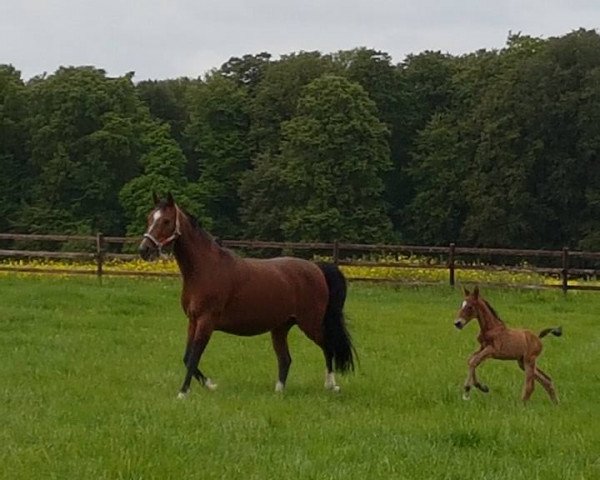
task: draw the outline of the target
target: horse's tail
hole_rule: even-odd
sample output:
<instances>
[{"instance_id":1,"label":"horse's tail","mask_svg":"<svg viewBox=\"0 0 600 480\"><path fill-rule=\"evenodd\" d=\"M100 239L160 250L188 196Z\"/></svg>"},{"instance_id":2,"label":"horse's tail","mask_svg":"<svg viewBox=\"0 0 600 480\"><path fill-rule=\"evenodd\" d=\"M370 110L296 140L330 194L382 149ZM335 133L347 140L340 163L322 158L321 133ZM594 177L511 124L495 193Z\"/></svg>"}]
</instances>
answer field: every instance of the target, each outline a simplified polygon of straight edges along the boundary
<instances>
[{"instance_id":1,"label":"horse's tail","mask_svg":"<svg viewBox=\"0 0 600 480\"><path fill-rule=\"evenodd\" d=\"M562 334L562 327L560 326L558 327L553 327L547 328L543 330L538 334L539 338L542 338L551 333L555 336L560 337Z\"/></svg>"},{"instance_id":2,"label":"horse's tail","mask_svg":"<svg viewBox=\"0 0 600 480\"><path fill-rule=\"evenodd\" d=\"M354 358L356 354L353 346L351 337L347 329L343 311L347 290L346 280L342 272L336 265L332 264L321 263L319 266L325 278L329 291L329 298L323 322L324 336L324 347L326 355L333 359L333 370L343 373L354 369Z\"/></svg>"}]
</instances>

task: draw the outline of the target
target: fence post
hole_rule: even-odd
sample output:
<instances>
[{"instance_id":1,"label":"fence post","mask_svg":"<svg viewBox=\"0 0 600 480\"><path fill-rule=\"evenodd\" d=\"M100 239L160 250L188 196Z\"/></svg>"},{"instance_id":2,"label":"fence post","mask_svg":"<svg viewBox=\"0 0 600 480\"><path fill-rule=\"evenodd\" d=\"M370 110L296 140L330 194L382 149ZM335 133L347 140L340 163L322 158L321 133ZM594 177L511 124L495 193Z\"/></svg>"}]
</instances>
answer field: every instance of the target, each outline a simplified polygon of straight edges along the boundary
<instances>
[{"instance_id":1,"label":"fence post","mask_svg":"<svg viewBox=\"0 0 600 480\"><path fill-rule=\"evenodd\" d=\"M567 294L568 288L568 284L569 262L569 251L568 247L563 247L562 254L562 287L563 293Z\"/></svg>"},{"instance_id":2,"label":"fence post","mask_svg":"<svg viewBox=\"0 0 600 480\"><path fill-rule=\"evenodd\" d=\"M104 243L105 243L103 234L98 232L96 238L96 273L99 280L101 280L103 273L104 251Z\"/></svg>"},{"instance_id":3,"label":"fence post","mask_svg":"<svg viewBox=\"0 0 600 480\"><path fill-rule=\"evenodd\" d=\"M455 285L455 243L450 243L449 248L448 260L449 276L449 282L452 287Z\"/></svg>"},{"instance_id":4,"label":"fence post","mask_svg":"<svg viewBox=\"0 0 600 480\"><path fill-rule=\"evenodd\" d=\"M337 265L339 261L339 244L338 240L335 240L333 244L333 263Z\"/></svg>"}]
</instances>

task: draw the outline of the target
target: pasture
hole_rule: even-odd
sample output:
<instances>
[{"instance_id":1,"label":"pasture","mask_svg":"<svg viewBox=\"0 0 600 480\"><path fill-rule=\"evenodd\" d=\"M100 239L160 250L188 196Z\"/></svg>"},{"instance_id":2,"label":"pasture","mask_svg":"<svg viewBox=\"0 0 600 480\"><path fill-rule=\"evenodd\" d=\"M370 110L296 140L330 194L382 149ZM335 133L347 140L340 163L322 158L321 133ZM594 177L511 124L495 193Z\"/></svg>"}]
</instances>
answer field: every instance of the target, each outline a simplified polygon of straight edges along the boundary
<instances>
[{"instance_id":1,"label":"pasture","mask_svg":"<svg viewBox=\"0 0 600 480\"><path fill-rule=\"evenodd\" d=\"M214 392L203 390L195 381L188 399L175 399L184 376L182 358L187 320L179 308L179 280L105 279L101 286L95 279L4 276L0 276L0 478L175 479L365 479L600 479L600 424L597 417L600 394L600 295L586 292L515 291L485 289L481 291L508 324L536 329L563 324L563 338L546 337L539 365L554 378L561 404L554 407L539 384L526 408L520 402L523 375L514 362L487 361L477 370L491 391L487 395L474 391L469 403L460 399L468 355L476 349L477 323L457 332L452 324L461 296L449 287L401 288L351 284L346 310L360 361L356 374L337 378L343 392L337 394L323 390L324 362L318 348L295 328L289 335L293 360L285 393L274 393L277 367L269 336L242 338L216 332L203 357L202 368L220 387Z\"/></svg>"}]
</instances>

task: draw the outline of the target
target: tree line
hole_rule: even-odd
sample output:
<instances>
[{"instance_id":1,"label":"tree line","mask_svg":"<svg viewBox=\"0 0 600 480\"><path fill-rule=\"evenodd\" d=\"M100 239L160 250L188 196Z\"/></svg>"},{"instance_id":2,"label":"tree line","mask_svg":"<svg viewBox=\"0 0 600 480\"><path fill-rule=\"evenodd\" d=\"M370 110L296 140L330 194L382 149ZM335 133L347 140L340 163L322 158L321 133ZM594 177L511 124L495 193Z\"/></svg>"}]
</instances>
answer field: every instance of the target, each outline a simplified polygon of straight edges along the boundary
<instances>
[{"instance_id":1,"label":"tree line","mask_svg":"<svg viewBox=\"0 0 600 480\"><path fill-rule=\"evenodd\" d=\"M206 227L220 237L302 241L391 242L511 247L600 249L600 34L584 29L547 39L510 34L505 47L457 56L429 51L409 56L396 65L387 53L364 48L334 53L298 52L275 59L267 52L232 58L203 77L134 82L132 73L113 79L96 66L68 67L24 81L16 67L0 64L0 231L26 233L141 234L154 192L172 192L183 207L196 215Z\"/></svg>"}]
</instances>

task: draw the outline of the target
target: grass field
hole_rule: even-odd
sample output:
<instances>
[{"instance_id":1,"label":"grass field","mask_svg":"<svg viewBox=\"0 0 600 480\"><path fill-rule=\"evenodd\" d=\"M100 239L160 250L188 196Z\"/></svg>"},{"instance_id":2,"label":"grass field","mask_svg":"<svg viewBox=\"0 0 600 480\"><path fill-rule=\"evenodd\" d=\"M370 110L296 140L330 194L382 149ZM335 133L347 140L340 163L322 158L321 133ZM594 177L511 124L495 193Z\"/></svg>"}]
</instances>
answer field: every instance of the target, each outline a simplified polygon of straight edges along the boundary
<instances>
[{"instance_id":1,"label":"grass field","mask_svg":"<svg viewBox=\"0 0 600 480\"><path fill-rule=\"evenodd\" d=\"M459 332L451 326L461 296L447 287L412 289L352 284L347 309L361 364L355 375L337 378L343 389L339 395L323 390L323 363L320 351L295 328L291 333L292 366L285 394L273 393L277 367L268 336L242 338L216 333L203 357L203 370L219 384L217 392L204 391L195 383L186 401L175 399L184 373L181 362L186 321L179 307L179 281L171 280L106 279L101 287L94 279L30 278L0 275L0 477L8 479L38 478L49 479L298 479L600 479L600 294L487 290L482 292L509 325L526 325L536 330L561 323L566 334L561 338L547 337L540 365L554 378L562 404L555 408L538 385L527 408L519 400L523 376L515 363L490 361L481 366L480 377L491 387L488 396L474 391L470 402L461 400L461 386L466 374L466 357L476 348L476 323Z\"/></svg>"}]
</instances>

